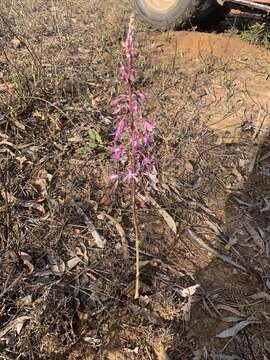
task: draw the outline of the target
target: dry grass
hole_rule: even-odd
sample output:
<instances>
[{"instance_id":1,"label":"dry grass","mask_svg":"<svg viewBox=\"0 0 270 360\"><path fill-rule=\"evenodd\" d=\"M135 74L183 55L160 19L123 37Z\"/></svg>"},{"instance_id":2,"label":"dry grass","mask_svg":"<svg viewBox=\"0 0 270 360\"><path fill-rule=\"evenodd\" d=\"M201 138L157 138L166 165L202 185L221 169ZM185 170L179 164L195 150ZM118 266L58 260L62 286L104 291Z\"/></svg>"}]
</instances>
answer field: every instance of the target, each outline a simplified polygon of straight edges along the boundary
<instances>
[{"instance_id":1,"label":"dry grass","mask_svg":"<svg viewBox=\"0 0 270 360\"><path fill-rule=\"evenodd\" d=\"M1 9L0 40L3 50L0 56L0 190L0 227L1 231L0 276L0 359L161 359L220 358L218 354L236 355L241 359L253 359L269 355L268 262L268 241L269 231L265 209L269 197L268 172L267 141L261 146L247 126L231 142L229 130L223 136L208 125L235 111L239 117L239 125L246 125L246 120L258 118L259 107L254 106L244 89L237 86L231 64L212 56L200 56L193 61L182 60L161 49L159 35L139 25L137 57L138 82L151 100L147 109L157 128L154 155L160 180L159 191L150 190L146 183L140 193L152 197L167 213L138 196L139 216L142 235L142 296L138 302L133 303L134 279L134 237L130 215L130 197L124 188L115 195L107 182L111 164L107 147L111 139L114 121L110 115L109 101L120 88L116 70L121 57L121 42L125 33L131 5L125 1L59 1L7 0ZM190 228L222 254L247 267L249 274L244 274L207 254L187 237L185 231ZM216 339L215 335L232 325L227 318L233 314L237 321L252 317L258 322L231 339ZM82 212L108 242L103 250L97 247ZM196 284L202 285L194 296L187 296L182 290ZM174 35L169 33L163 36L175 55L178 51L172 39ZM124 258L124 245L120 227L124 229L130 257ZM257 236L241 222L244 215L248 219ZM222 89L221 101L217 101L211 90ZM90 137L94 130L102 139L94 144ZM267 109L262 108L260 116L268 117ZM254 293L262 295L258 298L250 298ZM172 233L176 222L177 234ZM109 214L115 221L107 220Z\"/></svg>"}]
</instances>

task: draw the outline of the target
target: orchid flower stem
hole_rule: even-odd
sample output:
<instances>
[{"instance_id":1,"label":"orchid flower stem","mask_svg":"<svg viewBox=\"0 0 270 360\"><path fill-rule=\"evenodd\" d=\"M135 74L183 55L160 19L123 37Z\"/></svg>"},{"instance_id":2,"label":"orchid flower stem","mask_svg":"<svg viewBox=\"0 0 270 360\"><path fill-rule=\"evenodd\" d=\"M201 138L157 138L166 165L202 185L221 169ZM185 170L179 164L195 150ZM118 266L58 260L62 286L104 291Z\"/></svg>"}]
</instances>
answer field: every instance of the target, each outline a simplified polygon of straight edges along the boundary
<instances>
[{"instance_id":1,"label":"orchid flower stem","mask_svg":"<svg viewBox=\"0 0 270 360\"><path fill-rule=\"evenodd\" d=\"M136 261L136 274L135 289L135 293L134 298L137 299L139 298L140 278L140 260L139 253L140 247L139 232L137 214L135 194L136 196L136 182L133 178L131 191L132 193L132 207L133 223L135 234ZM128 62L128 99L130 122L130 137L132 138L135 128L134 120L133 101L132 95L133 93L132 78L133 60L131 53ZM135 153L132 150L131 155L131 159L132 171L134 175L136 171L135 163L136 163Z\"/></svg>"},{"instance_id":2,"label":"orchid flower stem","mask_svg":"<svg viewBox=\"0 0 270 360\"><path fill-rule=\"evenodd\" d=\"M140 245L139 234L138 223L136 205L135 195L136 193L136 184L137 183L133 182L132 187L132 204L133 222L135 234L135 238L136 258L136 275L135 288L135 292L134 299L138 299L139 298L140 280Z\"/></svg>"}]
</instances>

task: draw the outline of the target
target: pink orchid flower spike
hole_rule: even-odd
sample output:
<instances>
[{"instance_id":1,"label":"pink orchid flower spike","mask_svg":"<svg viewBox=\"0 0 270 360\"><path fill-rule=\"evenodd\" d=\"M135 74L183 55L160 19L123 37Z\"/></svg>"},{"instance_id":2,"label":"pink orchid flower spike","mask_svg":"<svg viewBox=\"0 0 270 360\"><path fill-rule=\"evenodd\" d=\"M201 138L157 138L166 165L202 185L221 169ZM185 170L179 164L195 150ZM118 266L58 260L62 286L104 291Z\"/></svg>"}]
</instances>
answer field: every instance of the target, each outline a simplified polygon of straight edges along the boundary
<instances>
[{"instance_id":1,"label":"pink orchid flower spike","mask_svg":"<svg viewBox=\"0 0 270 360\"><path fill-rule=\"evenodd\" d=\"M136 198L137 187L144 176L148 181L149 184L156 189L158 180L154 172L155 171L154 162L149 155L150 146L153 142L153 133L154 125L152 124L143 117L143 107L146 100L145 94L141 91L137 89L134 82L136 78L134 66L134 16L132 16L129 25L128 33L124 45L124 50L125 60L120 64L119 73L122 84L126 89L125 95L120 95L115 99L111 101L111 105L115 107L112 113L118 120L115 126L112 153L112 159L116 162L115 167L119 169L109 177L115 189L120 182L130 187L132 203L132 216L135 236L136 258L135 300L139 297L140 254L140 235L136 210L137 209Z\"/></svg>"}]
</instances>

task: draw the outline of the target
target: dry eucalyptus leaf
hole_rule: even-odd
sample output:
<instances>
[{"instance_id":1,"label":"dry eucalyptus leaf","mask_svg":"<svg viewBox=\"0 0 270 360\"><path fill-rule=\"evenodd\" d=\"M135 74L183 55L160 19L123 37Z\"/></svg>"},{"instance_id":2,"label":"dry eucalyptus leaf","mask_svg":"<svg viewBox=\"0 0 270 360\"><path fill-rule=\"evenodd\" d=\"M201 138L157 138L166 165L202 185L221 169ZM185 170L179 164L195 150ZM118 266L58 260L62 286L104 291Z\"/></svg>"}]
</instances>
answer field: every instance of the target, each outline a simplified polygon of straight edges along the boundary
<instances>
[{"instance_id":1,"label":"dry eucalyptus leaf","mask_svg":"<svg viewBox=\"0 0 270 360\"><path fill-rule=\"evenodd\" d=\"M203 349L199 349L193 352L193 356L192 360L205 360L209 359L210 360L210 358L208 356L208 351L206 347L205 345Z\"/></svg>"},{"instance_id":2,"label":"dry eucalyptus leaf","mask_svg":"<svg viewBox=\"0 0 270 360\"><path fill-rule=\"evenodd\" d=\"M52 272L56 275L61 275L65 272L66 268L64 261L58 255L54 253L50 253L49 255L48 253L48 259L50 264L50 268Z\"/></svg>"},{"instance_id":3,"label":"dry eucalyptus leaf","mask_svg":"<svg viewBox=\"0 0 270 360\"><path fill-rule=\"evenodd\" d=\"M73 205L77 211L77 212L84 220L85 225L87 226L89 231L94 239L97 247L102 249L105 247L107 240L101 235L99 233L95 227L95 226L88 216L86 214L78 203L74 202L73 201Z\"/></svg>"},{"instance_id":4,"label":"dry eucalyptus leaf","mask_svg":"<svg viewBox=\"0 0 270 360\"><path fill-rule=\"evenodd\" d=\"M35 272L33 275L34 277L39 278L50 277L48 276L56 275L50 270L45 270L47 271Z\"/></svg>"},{"instance_id":5,"label":"dry eucalyptus leaf","mask_svg":"<svg viewBox=\"0 0 270 360\"><path fill-rule=\"evenodd\" d=\"M20 317L14 320L14 327L18 335L19 335L26 321L31 319L31 317L29 316L24 316Z\"/></svg>"},{"instance_id":6,"label":"dry eucalyptus leaf","mask_svg":"<svg viewBox=\"0 0 270 360\"><path fill-rule=\"evenodd\" d=\"M0 339L3 339L6 334L10 331L12 330L16 330L17 334L21 334L20 333L26 321L31 319L31 317L29 316L21 316L23 317L18 317L18 318L14 320L9 322L1 331L0 329Z\"/></svg>"},{"instance_id":7,"label":"dry eucalyptus leaf","mask_svg":"<svg viewBox=\"0 0 270 360\"><path fill-rule=\"evenodd\" d=\"M14 120L14 122L15 126L21 130L25 130L25 125L17 120Z\"/></svg>"},{"instance_id":8,"label":"dry eucalyptus leaf","mask_svg":"<svg viewBox=\"0 0 270 360\"><path fill-rule=\"evenodd\" d=\"M181 307L182 314L182 318L185 323L188 323L190 320L191 310L192 300L191 302L191 297L188 297L188 299L186 303Z\"/></svg>"},{"instance_id":9,"label":"dry eucalyptus leaf","mask_svg":"<svg viewBox=\"0 0 270 360\"><path fill-rule=\"evenodd\" d=\"M245 320L238 323L232 327L227 329L220 333L221 334L216 335L216 337L221 338L223 338L232 337L236 335L243 329L247 326L251 324L257 323L257 321L251 320Z\"/></svg>"},{"instance_id":10,"label":"dry eucalyptus leaf","mask_svg":"<svg viewBox=\"0 0 270 360\"><path fill-rule=\"evenodd\" d=\"M63 274L65 271L65 263L61 260L62 261L55 264L51 265L51 268L52 272L56 274L57 275Z\"/></svg>"},{"instance_id":11,"label":"dry eucalyptus leaf","mask_svg":"<svg viewBox=\"0 0 270 360\"><path fill-rule=\"evenodd\" d=\"M13 46L15 48L19 48L22 44L21 40L16 37L14 37L10 42Z\"/></svg>"},{"instance_id":12,"label":"dry eucalyptus leaf","mask_svg":"<svg viewBox=\"0 0 270 360\"><path fill-rule=\"evenodd\" d=\"M202 360L202 355L203 357L202 350L197 350L193 352L193 356L192 360Z\"/></svg>"},{"instance_id":13,"label":"dry eucalyptus leaf","mask_svg":"<svg viewBox=\"0 0 270 360\"><path fill-rule=\"evenodd\" d=\"M116 229L120 237L121 241L122 248L123 254L125 259L127 259L129 255L128 248L128 243L126 237L125 232L123 228L120 223L113 218L113 217L108 214L104 213L103 215L108 218L113 226L115 226Z\"/></svg>"},{"instance_id":14,"label":"dry eucalyptus leaf","mask_svg":"<svg viewBox=\"0 0 270 360\"><path fill-rule=\"evenodd\" d=\"M245 317L245 315L240 312L236 309L235 308L228 305L222 304L217 304L216 306L217 310L224 310L232 313L239 317Z\"/></svg>"},{"instance_id":15,"label":"dry eucalyptus leaf","mask_svg":"<svg viewBox=\"0 0 270 360\"><path fill-rule=\"evenodd\" d=\"M76 144L78 143L82 143L84 141L82 137L79 135L75 135L74 137L70 137L68 140L68 142Z\"/></svg>"},{"instance_id":16,"label":"dry eucalyptus leaf","mask_svg":"<svg viewBox=\"0 0 270 360\"><path fill-rule=\"evenodd\" d=\"M190 297L195 294L197 290L200 286L201 285L197 284L192 286L191 286L187 288L181 289L180 292L181 296L187 298L185 297Z\"/></svg>"},{"instance_id":17,"label":"dry eucalyptus leaf","mask_svg":"<svg viewBox=\"0 0 270 360\"><path fill-rule=\"evenodd\" d=\"M34 267L32 261L32 257L28 254L24 252L22 252L21 251L20 256L22 260L24 265L29 269L29 273L32 274L34 270Z\"/></svg>"},{"instance_id":18,"label":"dry eucalyptus leaf","mask_svg":"<svg viewBox=\"0 0 270 360\"><path fill-rule=\"evenodd\" d=\"M26 295L26 296L20 299L19 299L18 303L23 306L26 306L31 304L32 302L32 296L30 295Z\"/></svg>"},{"instance_id":19,"label":"dry eucalyptus leaf","mask_svg":"<svg viewBox=\"0 0 270 360\"><path fill-rule=\"evenodd\" d=\"M80 247L76 247L75 252L76 252L76 256L81 257L87 264L89 260L88 254L87 256L87 251L86 247L83 243L82 241L80 244Z\"/></svg>"},{"instance_id":20,"label":"dry eucalyptus leaf","mask_svg":"<svg viewBox=\"0 0 270 360\"><path fill-rule=\"evenodd\" d=\"M176 224L172 217L171 216L168 212L161 208L159 210L160 215L162 216L169 227L175 234L177 233L177 229Z\"/></svg>"},{"instance_id":21,"label":"dry eucalyptus leaf","mask_svg":"<svg viewBox=\"0 0 270 360\"><path fill-rule=\"evenodd\" d=\"M81 262L80 258L77 256L76 256L71 259L67 261L66 266L68 270L72 270L73 268L77 266L77 264Z\"/></svg>"},{"instance_id":22,"label":"dry eucalyptus leaf","mask_svg":"<svg viewBox=\"0 0 270 360\"><path fill-rule=\"evenodd\" d=\"M187 174L193 172L194 170L194 168L192 164L189 160L186 160L185 165L185 169Z\"/></svg>"},{"instance_id":23,"label":"dry eucalyptus leaf","mask_svg":"<svg viewBox=\"0 0 270 360\"><path fill-rule=\"evenodd\" d=\"M147 195L147 200L155 207L156 207L159 213L163 218L164 220L172 231L176 234L177 232L177 227L175 222L171 215L158 204L155 199Z\"/></svg>"}]
</instances>

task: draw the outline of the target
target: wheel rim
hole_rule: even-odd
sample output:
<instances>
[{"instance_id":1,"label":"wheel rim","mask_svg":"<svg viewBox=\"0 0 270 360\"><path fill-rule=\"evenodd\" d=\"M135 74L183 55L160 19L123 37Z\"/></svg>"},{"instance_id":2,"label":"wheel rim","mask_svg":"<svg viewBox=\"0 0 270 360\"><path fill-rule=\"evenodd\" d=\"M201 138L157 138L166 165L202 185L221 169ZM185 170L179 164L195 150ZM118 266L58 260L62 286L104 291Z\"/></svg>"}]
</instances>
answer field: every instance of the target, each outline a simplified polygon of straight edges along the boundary
<instances>
[{"instance_id":1,"label":"wheel rim","mask_svg":"<svg viewBox=\"0 0 270 360\"><path fill-rule=\"evenodd\" d=\"M146 0L147 5L154 10L160 12L164 12L169 10L175 6L177 4L178 0Z\"/></svg>"}]
</instances>

